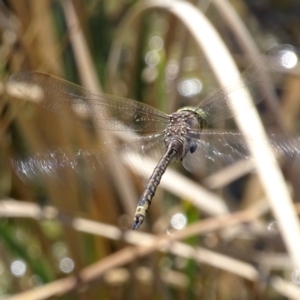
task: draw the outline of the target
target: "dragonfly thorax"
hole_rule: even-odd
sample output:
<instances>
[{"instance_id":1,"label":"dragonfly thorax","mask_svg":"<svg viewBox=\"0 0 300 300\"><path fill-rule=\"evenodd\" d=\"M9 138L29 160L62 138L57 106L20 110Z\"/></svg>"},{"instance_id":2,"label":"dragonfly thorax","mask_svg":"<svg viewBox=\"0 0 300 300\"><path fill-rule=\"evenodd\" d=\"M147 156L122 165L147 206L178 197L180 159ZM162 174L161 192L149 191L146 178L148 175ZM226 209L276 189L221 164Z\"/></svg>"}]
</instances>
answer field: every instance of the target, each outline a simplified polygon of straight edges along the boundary
<instances>
[{"instance_id":1,"label":"dragonfly thorax","mask_svg":"<svg viewBox=\"0 0 300 300\"><path fill-rule=\"evenodd\" d=\"M177 112L189 112L193 114L197 117L197 120L200 125L201 129L204 129L208 127L208 116L206 112L200 108L196 107L192 107L186 106L188 107L184 107L178 110Z\"/></svg>"},{"instance_id":2,"label":"dragonfly thorax","mask_svg":"<svg viewBox=\"0 0 300 300\"><path fill-rule=\"evenodd\" d=\"M204 117L192 107L185 107L170 115L169 118L169 124L164 131L164 140L167 148L173 147L177 154L174 158L176 160L182 160L188 152L192 153L196 150L197 146L197 142L190 137L190 133L195 131L199 131L205 128L206 122L206 118Z\"/></svg>"}]
</instances>

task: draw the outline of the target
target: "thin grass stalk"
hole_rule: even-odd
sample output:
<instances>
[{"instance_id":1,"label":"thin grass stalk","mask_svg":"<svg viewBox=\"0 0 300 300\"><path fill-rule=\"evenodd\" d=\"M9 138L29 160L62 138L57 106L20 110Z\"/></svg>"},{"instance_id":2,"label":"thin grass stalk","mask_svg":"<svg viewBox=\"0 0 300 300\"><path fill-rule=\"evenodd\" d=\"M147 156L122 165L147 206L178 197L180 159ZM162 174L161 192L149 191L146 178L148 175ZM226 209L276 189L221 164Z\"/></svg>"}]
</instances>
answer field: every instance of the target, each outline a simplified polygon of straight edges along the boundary
<instances>
[{"instance_id":1,"label":"thin grass stalk","mask_svg":"<svg viewBox=\"0 0 300 300\"><path fill-rule=\"evenodd\" d=\"M231 272L252 281L260 282L260 273L251 265L240 261L199 247L195 248L183 243L178 242L178 240L186 239L191 236L226 227L236 226L242 222L250 222L258 218L260 212L254 209L247 209L247 210L224 216L201 221L181 231L174 231L170 234L155 236L143 233L130 231L114 237L117 238L124 238L129 242L140 246L125 248L88 267L81 270L77 277L70 276L45 285L41 287L12 296L9 300L28 299L46 299L50 297L66 294L82 286L90 284L98 280L107 271L133 261L138 257L140 258L158 250L171 253L188 258L192 258L199 262L209 264L221 269ZM300 293L300 289L277 277L270 277L269 282L270 286L279 293L292 299L299 299ZM32 209L32 214L25 213L24 216L40 217L44 213L36 204L29 203L27 207ZM10 210L10 205L14 206L14 200L4 201L1 213L6 213L8 217L10 212L15 215L15 209ZM55 208L47 207L48 215L54 217L56 209ZM105 230L98 230L97 235L105 234ZM91 222L100 227L103 226L97 222ZM88 223L92 221L81 221ZM266 284L263 280L261 284ZM113 226L106 225L108 228Z\"/></svg>"},{"instance_id":2,"label":"thin grass stalk","mask_svg":"<svg viewBox=\"0 0 300 300\"><path fill-rule=\"evenodd\" d=\"M70 34L70 38L78 67L80 77L85 87L97 93L101 93L100 85L97 79L96 71L93 65L91 56L85 39L82 31L80 27L72 1L68 0L61 1L62 2ZM122 168L116 170L113 168L108 171L112 174L114 181L118 183L116 187L119 191L119 196L123 199L125 204L124 207L128 214L133 214L135 207L135 202L136 196L133 186ZM108 140L108 136L112 141L111 135L104 131L97 130L98 136L100 140ZM97 118L94 114L93 119L95 126L97 126ZM96 106L92 109L95 114L97 113L97 108Z\"/></svg>"}]
</instances>

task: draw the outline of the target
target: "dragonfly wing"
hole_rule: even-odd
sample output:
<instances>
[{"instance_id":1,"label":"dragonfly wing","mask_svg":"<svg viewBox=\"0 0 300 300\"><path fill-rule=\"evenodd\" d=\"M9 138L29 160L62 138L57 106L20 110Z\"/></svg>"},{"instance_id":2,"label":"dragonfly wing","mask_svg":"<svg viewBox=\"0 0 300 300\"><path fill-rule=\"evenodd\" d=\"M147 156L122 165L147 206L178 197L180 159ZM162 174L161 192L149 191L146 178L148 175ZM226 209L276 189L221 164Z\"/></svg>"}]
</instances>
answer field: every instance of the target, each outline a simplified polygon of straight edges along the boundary
<instances>
[{"instance_id":1,"label":"dragonfly wing","mask_svg":"<svg viewBox=\"0 0 300 300\"><path fill-rule=\"evenodd\" d=\"M237 132L227 132L209 131L207 130L194 135L199 135L199 139L195 140L198 145L196 151L193 153L188 153L183 160L183 164L186 169L192 172L204 175L209 175L242 159L249 159L250 155L246 143L242 134Z\"/></svg>"},{"instance_id":2,"label":"dragonfly wing","mask_svg":"<svg viewBox=\"0 0 300 300\"><path fill-rule=\"evenodd\" d=\"M52 149L29 156L23 157L16 157L12 159L12 164L19 177L26 183L39 182L48 180L60 183L71 178L75 175L86 181L92 181L94 177L98 180L97 174L103 174L101 171L109 170L109 168L118 168L122 162L139 169L146 168L143 170L149 177L153 170L149 170L143 163L146 159L152 159L156 164L165 152L165 146L161 135L157 135L145 136L139 137L120 145L116 145L109 142L104 143L97 147L73 150L60 148Z\"/></svg>"},{"instance_id":3,"label":"dragonfly wing","mask_svg":"<svg viewBox=\"0 0 300 300\"><path fill-rule=\"evenodd\" d=\"M183 164L187 170L197 173L201 173L207 175L226 167L227 167L240 160L251 159L251 156L247 146L246 141L241 133L233 131L223 132L205 130L207 131L195 132L191 134L191 140L198 145L196 151L193 153L188 153L183 160ZM300 157L300 137L289 137L284 134L276 132L269 133L268 134L268 141L262 140L258 146L265 142L269 142L276 157L281 158L282 157L288 161L292 161Z\"/></svg>"},{"instance_id":4,"label":"dragonfly wing","mask_svg":"<svg viewBox=\"0 0 300 300\"><path fill-rule=\"evenodd\" d=\"M102 93L98 95L92 93L84 88L69 82L50 75L36 72L22 72L14 74L10 78L10 83L28 99L38 101L44 107L64 118L70 118L75 116L76 121L80 121L80 117L88 117L94 120L98 128L108 130L129 130L141 133L151 133L163 131L169 119L167 115L149 106L136 101ZM86 125L86 121L81 122Z\"/></svg>"},{"instance_id":5,"label":"dragonfly wing","mask_svg":"<svg viewBox=\"0 0 300 300\"><path fill-rule=\"evenodd\" d=\"M199 107L207 113L209 123L215 123L232 117L235 115L233 109L235 105L234 101L242 101L244 100L235 96L235 100L228 101L228 97L229 97L239 90L244 89L249 92L253 102L254 103L245 109L249 109L253 106L261 101L264 97L264 92L259 86L259 82L261 82L265 72L276 71L282 69L284 65L287 65L295 59L295 51L293 47L289 45L282 45L276 47L266 55L262 55L255 63L249 66L237 80L233 86L224 87L213 94L200 103Z\"/></svg>"},{"instance_id":6,"label":"dragonfly wing","mask_svg":"<svg viewBox=\"0 0 300 300\"><path fill-rule=\"evenodd\" d=\"M284 134L277 132L275 133L273 132L268 134L269 140L273 150L276 156L285 158L288 161L293 161L294 159L298 159L300 156L300 137L298 136L294 137L290 137Z\"/></svg>"}]
</instances>

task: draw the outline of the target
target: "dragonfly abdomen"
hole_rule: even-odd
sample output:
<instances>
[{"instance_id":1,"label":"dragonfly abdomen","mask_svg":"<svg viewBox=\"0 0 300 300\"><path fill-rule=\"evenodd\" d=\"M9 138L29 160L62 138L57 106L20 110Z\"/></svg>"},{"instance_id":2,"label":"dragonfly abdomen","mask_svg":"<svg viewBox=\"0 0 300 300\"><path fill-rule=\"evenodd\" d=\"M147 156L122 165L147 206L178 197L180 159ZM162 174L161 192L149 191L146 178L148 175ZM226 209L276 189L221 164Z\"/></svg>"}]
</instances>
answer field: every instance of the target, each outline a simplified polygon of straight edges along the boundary
<instances>
[{"instance_id":1,"label":"dragonfly abdomen","mask_svg":"<svg viewBox=\"0 0 300 300\"><path fill-rule=\"evenodd\" d=\"M171 142L166 152L155 168L150 178L147 186L144 192L139 201L134 218L132 229L138 229L142 224L146 216L151 203L153 197L159 184L163 174L173 158L175 158L178 154L179 147L182 147L182 142L179 140L175 140Z\"/></svg>"}]
</instances>

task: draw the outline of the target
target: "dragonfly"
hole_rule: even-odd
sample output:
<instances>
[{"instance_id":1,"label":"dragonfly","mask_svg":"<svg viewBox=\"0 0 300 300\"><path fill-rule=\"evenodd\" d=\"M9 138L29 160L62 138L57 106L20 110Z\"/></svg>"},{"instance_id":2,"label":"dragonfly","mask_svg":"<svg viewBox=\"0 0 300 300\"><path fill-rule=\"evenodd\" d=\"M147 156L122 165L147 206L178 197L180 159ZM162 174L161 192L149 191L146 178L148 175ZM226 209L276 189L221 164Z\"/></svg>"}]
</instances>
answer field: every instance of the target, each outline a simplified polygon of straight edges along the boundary
<instances>
[{"instance_id":1,"label":"dragonfly","mask_svg":"<svg viewBox=\"0 0 300 300\"><path fill-rule=\"evenodd\" d=\"M229 131L220 131L210 128L213 124L235 116L233 107L236 103L227 101L230 95L240 89L247 89L253 100L253 106L260 102L264 97L264 93L258 88L258 84L264 71L276 70L292 59L293 47L288 45L276 46L268 55L262 55L257 62L247 68L232 87L221 88L194 107L184 107L170 114L166 114L148 105L136 101L102 93L95 94L82 87L50 75L36 72L22 72L14 74L10 77L10 82L23 94L28 97L38 97L42 99L40 103L43 107L64 118L70 118L70 107L79 114L86 114L87 110L92 109L98 129L113 131L129 131L139 134L132 144L138 145L139 152L145 149L155 150L160 149L161 158L156 166L138 203L133 222L132 229L136 230L143 224L159 183L169 164L174 161L182 161L186 168L197 167L199 162L205 158L216 164L222 164L249 157L249 153L242 134Z\"/></svg>"}]
</instances>

